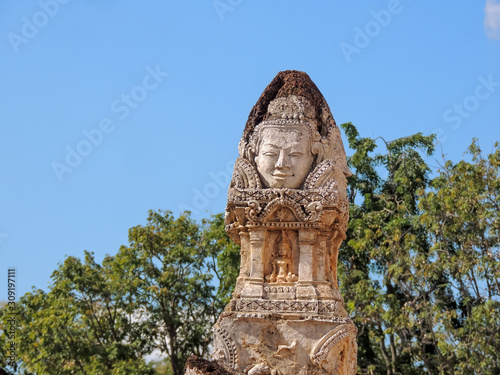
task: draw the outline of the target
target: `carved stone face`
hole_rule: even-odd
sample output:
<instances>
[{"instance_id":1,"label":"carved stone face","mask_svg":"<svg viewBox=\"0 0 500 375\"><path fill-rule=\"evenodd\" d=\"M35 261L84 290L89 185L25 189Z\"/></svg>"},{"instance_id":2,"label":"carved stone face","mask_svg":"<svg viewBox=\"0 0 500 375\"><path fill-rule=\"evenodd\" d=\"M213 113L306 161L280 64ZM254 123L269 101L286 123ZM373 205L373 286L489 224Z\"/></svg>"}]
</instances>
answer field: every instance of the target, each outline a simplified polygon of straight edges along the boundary
<instances>
[{"instance_id":1,"label":"carved stone face","mask_svg":"<svg viewBox=\"0 0 500 375\"><path fill-rule=\"evenodd\" d=\"M314 158L311 152L311 142L309 132L305 129L296 128L284 129L270 127L262 130L261 135L260 146L255 161L258 173L264 186L272 188L298 188L303 182L310 171Z\"/></svg>"}]
</instances>

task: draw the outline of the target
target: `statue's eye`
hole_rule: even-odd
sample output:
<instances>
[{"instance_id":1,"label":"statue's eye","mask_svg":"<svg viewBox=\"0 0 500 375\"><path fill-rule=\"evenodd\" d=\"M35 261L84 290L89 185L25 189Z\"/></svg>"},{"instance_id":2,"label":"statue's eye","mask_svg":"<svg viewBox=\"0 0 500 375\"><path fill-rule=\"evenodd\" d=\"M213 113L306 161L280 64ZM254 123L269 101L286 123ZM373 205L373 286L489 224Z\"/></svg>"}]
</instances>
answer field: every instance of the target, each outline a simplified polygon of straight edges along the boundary
<instances>
[{"instance_id":1,"label":"statue's eye","mask_svg":"<svg viewBox=\"0 0 500 375\"><path fill-rule=\"evenodd\" d=\"M267 156L277 156L277 153L273 152L264 152L264 154L262 155Z\"/></svg>"},{"instance_id":2,"label":"statue's eye","mask_svg":"<svg viewBox=\"0 0 500 375\"><path fill-rule=\"evenodd\" d=\"M300 152L293 152L289 154L289 156L296 157L302 156L304 154Z\"/></svg>"}]
</instances>

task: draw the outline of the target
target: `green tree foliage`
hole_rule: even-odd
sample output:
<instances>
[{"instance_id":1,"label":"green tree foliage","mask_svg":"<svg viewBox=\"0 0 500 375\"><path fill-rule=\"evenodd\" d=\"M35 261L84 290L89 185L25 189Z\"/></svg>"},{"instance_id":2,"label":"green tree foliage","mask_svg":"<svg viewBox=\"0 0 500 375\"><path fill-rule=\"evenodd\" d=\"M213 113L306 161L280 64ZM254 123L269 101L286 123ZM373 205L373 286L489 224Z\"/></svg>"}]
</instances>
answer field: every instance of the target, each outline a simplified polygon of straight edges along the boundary
<instances>
[{"instance_id":1,"label":"green tree foliage","mask_svg":"<svg viewBox=\"0 0 500 375\"><path fill-rule=\"evenodd\" d=\"M240 263L240 246L236 244L230 239L225 230L224 214L216 214L209 220L203 220L203 226L204 230L202 247L208 252L211 259L208 264L210 269L217 278L219 285L217 292L216 299L217 317L222 310L229 302L239 273Z\"/></svg>"},{"instance_id":2,"label":"green tree foliage","mask_svg":"<svg viewBox=\"0 0 500 375\"><path fill-rule=\"evenodd\" d=\"M199 226L186 215L180 216L176 221L170 212L150 212L147 225L134 227L129 232L130 247L122 246L116 257L109 261L113 263L113 272L119 285L126 290L130 299L129 303L138 310L143 310L148 321L152 322L150 339L160 351L167 354L170 359L174 375L181 375L185 361L191 354L207 356L209 340L207 335L216 315L214 294L216 289L212 283L212 274L208 272L207 258L209 252L201 245L201 235Z\"/></svg>"},{"instance_id":3,"label":"green tree foliage","mask_svg":"<svg viewBox=\"0 0 500 375\"><path fill-rule=\"evenodd\" d=\"M52 275L52 284L48 292L36 290L23 296L17 304L19 373L48 374L147 374L160 373L182 375L185 360L191 355L207 356L209 347L212 327L223 306L221 300L227 298L232 279L236 271L239 251L223 232L223 219L220 214L198 226L186 213L175 219L169 211L150 211L146 226L132 227L129 232L129 246L122 246L115 256L106 256L101 265L96 262L91 252L85 252L85 261L69 256ZM152 362L147 364L144 357L155 350L167 355L169 363L158 361L155 372ZM0 327L6 326L7 308L0 309ZM0 343L4 351L7 339L2 332ZM219 287L213 283L213 274L218 276ZM0 366L5 365L0 358Z\"/></svg>"},{"instance_id":4,"label":"green tree foliage","mask_svg":"<svg viewBox=\"0 0 500 375\"><path fill-rule=\"evenodd\" d=\"M376 374L470 374L475 373L492 374L499 369L498 355L500 351L499 296L498 190L500 185L498 176L499 156L498 148L484 160L480 156L480 151L475 143L471 147L473 162L447 163L434 179L430 179L430 169L422 155L430 156L433 152L433 136L426 137L419 134L385 143L384 153L376 153L376 140L360 137L354 126L348 123L342 124L354 153L348 161L355 174L349 179L350 213L351 218L347 235L340 252L341 262L340 271L341 287L349 311L358 326L359 366L362 372Z\"/></svg>"},{"instance_id":5,"label":"green tree foliage","mask_svg":"<svg viewBox=\"0 0 500 375\"><path fill-rule=\"evenodd\" d=\"M350 220L346 239L340 248L339 279L346 306L358 329L358 362L360 374L500 374L500 194L500 151L497 143L490 154L484 156L475 140L469 148L469 161L447 162L433 172L427 162L434 151L434 137L417 134L390 142L360 137L353 124L342 124L354 154L347 160L354 173L349 179ZM210 347L211 327L229 299L239 272L239 247L230 241L224 229L223 214L218 214L198 225L186 214L175 219L169 211L150 211L147 224L129 229L129 246L122 246L116 255L108 256L99 265L91 253L86 252L84 260L69 256L54 273L49 291L35 290L21 297L17 305L19 374L181 374L188 355L207 356ZM147 363L144 358L155 350L165 354L165 359ZM0 330L7 326L8 313L5 306L0 308ZM6 337L4 331L0 335L0 354L6 352ZM6 364L0 357L0 367Z\"/></svg>"},{"instance_id":6,"label":"green tree foliage","mask_svg":"<svg viewBox=\"0 0 500 375\"><path fill-rule=\"evenodd\" d=\"M425 187L428 182L429 169L416 148L422 148L430 155L433 151L433 138L417 135L386 143L386 153L371 155L376 148L376 140L360 137L352 124L343 124L350 147L356 152L348 161L355 174L349 179L350 217L348 233L340 251L341 266L340 273L342 290L347 306L359 329L359 365L363 370L390 374L400 372L411 374L412 369L406 364L422 363L421 349L409 351L407 342L413 340L413 335L422 334L407 326L410 322L408 315L412 310L405 302L426 291L414 290L414 285L407 280L415 276L413 258L426 252L429 246L422 228L418 223L417 190ZM380 175L386 173L385 178Z\"/></svg>"},{"instance_id":7,"label":"green tree foliage","mask_svg":"<svg viewBox=\"0 0 500 375\"><path fill-rule=\"evenodd\" d=\"M470 374L475 373L500 374L500 170L500 150L497 142L490 154L484 157L475 139L467 151L472 157L472 162L461 161L455 165L448 160L440 170L439 174L432 182L430 190L423 194L420 204L422 211L421 222L425 225L432 244L430 254L431 260L427 266L429 275L440 275L446 282L436 288L435 294L429 302L429 316L435 323L436 350L443 362L441 366L443 373Z\"/></svg>"},{"instance_id":8,"label":"green tree foliage","mask_svg":"<svg viewBox=\"0 0 500 375\"><path fill-rule=\"evenodd\" d=\"M133 318L134 313L118 286L109 282L109 270L96 263L91 253L86 252L84 262L74 257L68 257L52 275L53 283L49 291L35 290L22 296L17 305L17 319L19 327L16 333L18 355L21 373L46 374L124 374L132 372L139 374L153 374L153 370L140 359L149 350L144 328L145 322Z\"/></svg>"}]
</instances>

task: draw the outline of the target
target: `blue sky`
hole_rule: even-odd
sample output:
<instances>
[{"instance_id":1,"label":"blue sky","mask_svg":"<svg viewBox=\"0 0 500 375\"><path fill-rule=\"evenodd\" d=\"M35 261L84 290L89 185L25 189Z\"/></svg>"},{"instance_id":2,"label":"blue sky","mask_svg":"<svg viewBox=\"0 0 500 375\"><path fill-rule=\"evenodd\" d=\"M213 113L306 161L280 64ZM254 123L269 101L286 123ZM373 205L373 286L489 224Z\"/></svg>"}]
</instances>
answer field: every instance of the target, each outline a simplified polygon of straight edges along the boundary
<instances>
[{"instance_id":1,"label":"blue sky","mask_svg":"<svg viewBox=\"0 0 500 375\"><path fill-rule=\"evenodd\" d=\"M246 118L264 88L281 69L305 70L323 93L338 124L353 121L362 136L381 137L390 140L420 132L438 134L443 152L452 160L459 161L474 136L487 152L500 137L500 5L494 0L460 2L448 0L429 2L415 0L351 1L286 1L228 0L140 1L56 0L26 1L5 0L0 3L0 132L0 275L0 281L6 277L9 266L17 269L18 296L34 287L46 289L53 269L68 255L83 256L83 249L95 252L99 260L127 243L128 228L145 223L148 209L169 209L177 215L184 209L191 209L196 220L224 210L228 180ZM0 299L6 299L8 287L0 285Z\"/></svg>"}]
</instances>

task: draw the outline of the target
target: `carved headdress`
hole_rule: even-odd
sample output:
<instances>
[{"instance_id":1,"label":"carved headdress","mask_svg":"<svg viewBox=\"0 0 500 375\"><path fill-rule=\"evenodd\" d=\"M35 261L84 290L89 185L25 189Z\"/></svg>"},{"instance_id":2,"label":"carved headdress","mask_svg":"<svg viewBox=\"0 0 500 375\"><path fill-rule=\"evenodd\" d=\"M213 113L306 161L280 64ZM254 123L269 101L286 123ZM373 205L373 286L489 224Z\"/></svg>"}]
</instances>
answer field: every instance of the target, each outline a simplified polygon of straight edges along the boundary
<instances>
[{"instance_id":1,"label":"carved headdress","mask_svg":"<svg viewBox=\"0 0 500 375\"><path fill-rule=\"evenodd\" d=\"M342 142L339 129L336 124L328 105L322 94L306 73L292 70L286 70L278 73L274 79L266 88L250 112L239 147L240 156L252 163L258 147L259 133L264 128L268 127L305 126L310 132L312 143L312 153L316 155L315 166L327 159L332 160L337 170L342 172L346 177L351 175L346 161L344 148Z\"/></svg>"},{"instance_id":2,"label":"carved headdress","mask_svg":"<svg viewBox=\"0 0 500 375\"><path fill-rule=\"evenodd\" d=\"M251 111L239 144L239 157L236 161L228 195L226 218L227 229L236 228L247 220L254 222L269 220L274 213L275 206L287 204L300 222L317 222L326 207L336 208L348 216L348 204L346 192L347 178L351 173L348 167L339 129L336 125L327 103L322 94L306 73L298 71L289 70L280 72L266 88ZM246 219L240 214L244 209ZM280 165L280 156L285 161Z\"/></svg>"}]
</instances>

